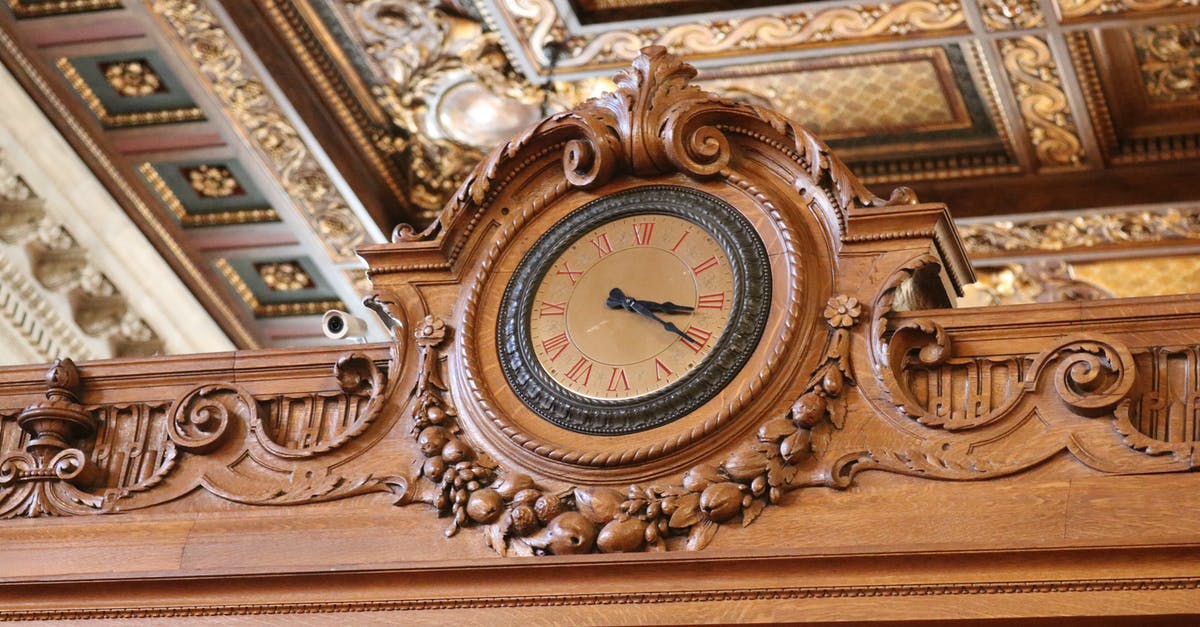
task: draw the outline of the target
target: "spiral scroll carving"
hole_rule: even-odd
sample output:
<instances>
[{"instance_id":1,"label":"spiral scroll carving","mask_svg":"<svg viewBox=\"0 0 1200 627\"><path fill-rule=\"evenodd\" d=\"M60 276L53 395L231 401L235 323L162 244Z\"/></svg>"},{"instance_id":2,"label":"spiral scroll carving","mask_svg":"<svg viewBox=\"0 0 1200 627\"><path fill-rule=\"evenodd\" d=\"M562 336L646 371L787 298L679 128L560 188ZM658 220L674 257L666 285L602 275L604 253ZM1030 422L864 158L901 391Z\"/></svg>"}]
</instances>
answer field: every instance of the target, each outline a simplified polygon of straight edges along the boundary
<instances>
[{"instance_id":1,"label":"spiral scroll carving","mask_svg":"<svg viewBox=\"0 0 1200 627\"><path fill-rule=\"evenodd\" d=\"M254 419L255 405L252 398L239 388L229 384L200 385L183 396L173 404L168 414L168 437L183 450L198 453L210 452L219 446L231 423L231 415L243 418L248 423Z\"/></svg>"},{"instance_id":2,"label":"spiral scroll carving","mask_svg":"<svg viewBox=\"0 0 1200 627\"><path fill-rule=\"evenodd\" d=\"M1122 399L1126 397L1134 383L1135 371L1133 359L1128 349L1114 341L1080 340L1064 345L1053 354L1061 359L1054 373L1055 389L1063 401L1076 413L1086 416L1098 416L1112 411Z\"/></svg>"}]
</instances>

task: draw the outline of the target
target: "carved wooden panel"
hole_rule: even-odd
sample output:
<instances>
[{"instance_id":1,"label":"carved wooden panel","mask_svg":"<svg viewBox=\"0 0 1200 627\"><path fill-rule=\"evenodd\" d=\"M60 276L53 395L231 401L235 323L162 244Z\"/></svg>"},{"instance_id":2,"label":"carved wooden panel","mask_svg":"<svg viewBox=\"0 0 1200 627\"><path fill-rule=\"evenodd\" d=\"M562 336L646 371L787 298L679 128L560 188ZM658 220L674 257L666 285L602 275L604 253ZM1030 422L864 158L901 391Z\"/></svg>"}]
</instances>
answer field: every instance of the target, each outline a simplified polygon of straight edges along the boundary
<instances>
[{"instance_id":1,"label":"carved wooden panel","mask_svg":"<svg viewBox=\"0 0 1200 627\"><path fill-rule=\"evenodd\" d=\"M1200 533L1176 508L1195 502L1192 476L1150 476L1191 470L1200 422L1200 300L1189 298L1046 304L955 310L955 295L973 276L945 206L920 203L904 188L885 200L871 195L817 137L771 111L708 94L689 83L696 72L659 48L650 48L617 79L618 91L537 123L488 156L428 230L398 228L393 243L364 248L377 295L367 303L394 334L393 343L348 351L300 350L89 364L56 363L39 384L35 369L13 370L0 389L0 514L7 518L70 517L59 525L8 519L0 527L26 587L7 588L35 599L2 616L43 617L45 608L73 608L71 616L114 616L124 593L105 587L96 607L73 606L50 575L96 573L91 555L113 557L112 549L71 540L49 549L55 529L118 538L116 519L150 530L123 573L178 574L191 583L206 575L242 573L207 590L245 584L260 593L239 610L193 598L166 583L132 615L254 613L277 601L282 611L418 611L445 618L488 618L471 610L516 604L527 618L588 617L587 610L556 615L530 608L676 603L697 620L740 617L739 607L764 620L794 620L766 599L796 601L829 617L887 620L966 616L972 601L949 595L996 594L978 615L1013 617L1037 615L1018 595L1060 593L1048 612L1119 611L1101 591L1136 590L1141 608L1168 613L1195 606L1194 550ZM544 233L599 197L662 185L699 189L734 208L765 245L771 287L769 311L745 363L717 394L691 402L677 419L613 436L564 428L530 410L505 373L503 297L519 266ZM378 568L403 591L386 592L350 574L304 577L329 567L359 573ZM340 600L308 604L255 577L283 572L303 592ZM886 599L840 610L813 600L851 597ZM921 595L938 596L938 612L929 605L884 604ZM63 559L61 571L28 557L49 551ZM546 556L544 562L501 561L495 556ZM479 596L463 592L463 576L478 579ZM617 623L667 615L605 615ZM155 553L153 541L191 551ZM608 579L616 565L635 575ZM710 577L715 564L735 575Z\"/></svg>"}]
</instances>

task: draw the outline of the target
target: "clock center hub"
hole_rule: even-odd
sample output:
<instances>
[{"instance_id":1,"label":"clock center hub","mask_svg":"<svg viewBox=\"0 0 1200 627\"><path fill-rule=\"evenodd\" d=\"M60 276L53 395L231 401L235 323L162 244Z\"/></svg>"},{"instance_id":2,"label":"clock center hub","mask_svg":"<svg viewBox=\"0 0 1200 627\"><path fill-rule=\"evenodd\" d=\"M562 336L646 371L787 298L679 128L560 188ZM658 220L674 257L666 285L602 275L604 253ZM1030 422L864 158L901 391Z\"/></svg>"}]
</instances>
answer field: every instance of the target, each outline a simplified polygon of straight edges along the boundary
<instances>
[{"instance_id":1,"label":"clock center hub","mask_svg":"<svg viewBox=\"0 0 1200 627\"><path fill-rule=\"evenodd\" d=\"M613 288L620 288L634 298L667 301L692 305L697 299L696 282L689 266L669 250L647 247L639 247L614 252L596 263L581 277L568 302L566 317L568 335L582 354L597 363L613 366L623 366L641 362L659 355L680 338L665 332L658 322L622 309L613 309L606 306L606 299ZM664 316L685 330L692 315L677 315Z\"/></svg>"}]
</instances>

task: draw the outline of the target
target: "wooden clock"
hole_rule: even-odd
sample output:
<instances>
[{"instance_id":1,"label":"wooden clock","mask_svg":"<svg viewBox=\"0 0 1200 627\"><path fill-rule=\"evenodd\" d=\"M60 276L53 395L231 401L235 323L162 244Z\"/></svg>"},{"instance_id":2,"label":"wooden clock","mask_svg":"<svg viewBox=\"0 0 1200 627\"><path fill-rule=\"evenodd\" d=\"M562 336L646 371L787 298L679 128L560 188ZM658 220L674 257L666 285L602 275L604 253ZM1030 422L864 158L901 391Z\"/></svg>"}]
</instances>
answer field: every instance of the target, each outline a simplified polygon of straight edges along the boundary
<instances>
[{"instance_id":1,"label":"wooden clock","mask_svg":"<svg viewBox=\"0 0 1200 627\"><path fill-rule=\"evenodd\" d=\"M678 186L650 185L636 187L588 202L553 225L520 260L500 302L496 327L498 355L506 380L524 404L542 418L573 432L606 435L628 434L660 426L684 416L719 393L741 369L762 336L770 304L770 271L766 250L754 227L732 205L708 193Z\"/></svg>"}]
</instances>

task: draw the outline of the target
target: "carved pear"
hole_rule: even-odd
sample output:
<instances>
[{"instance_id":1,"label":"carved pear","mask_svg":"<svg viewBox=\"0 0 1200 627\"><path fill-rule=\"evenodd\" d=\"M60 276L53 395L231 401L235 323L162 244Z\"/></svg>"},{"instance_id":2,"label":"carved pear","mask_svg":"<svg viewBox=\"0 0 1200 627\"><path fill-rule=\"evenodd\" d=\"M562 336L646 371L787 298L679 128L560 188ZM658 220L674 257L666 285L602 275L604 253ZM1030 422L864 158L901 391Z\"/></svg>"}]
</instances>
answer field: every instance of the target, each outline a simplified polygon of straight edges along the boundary
<instances>
[{"instance_id":1,"label":"carved pear","mask_svg":"<svg viewBox=\"0 0 1200 627\"><path fill-rule=\"evenodd\" d=\"M502 510L503 498L495 489L485 488L472 493L467 504L467 513L474 522L481 523L491 523Z\"/></svg>"},{"instance_id":2,"label":"carved pear","mask_svg":"<svg viewBox=\"0 0 1200 627\"><path fill-rule=\"evenodd\" d=\"M555 555L566 555L587 553L591 551L596 537L595 525L579 512L564 512L553 519L547 527L527 539L528 544L535 547L543 548Z\"/></svg>"},{"instance_id":3,"label":"carved pear","mask_svg":"<svg viewBox=\"0 0 1200 627\"><path fill-rule=\"evenodd\" d=\"M597 538L597 545L600 551L607 553L628 552L639 550L645 541L647 525L642 521L636 518L622 517L611 520L601 530Z\"/></svg>"}]
</instances>

